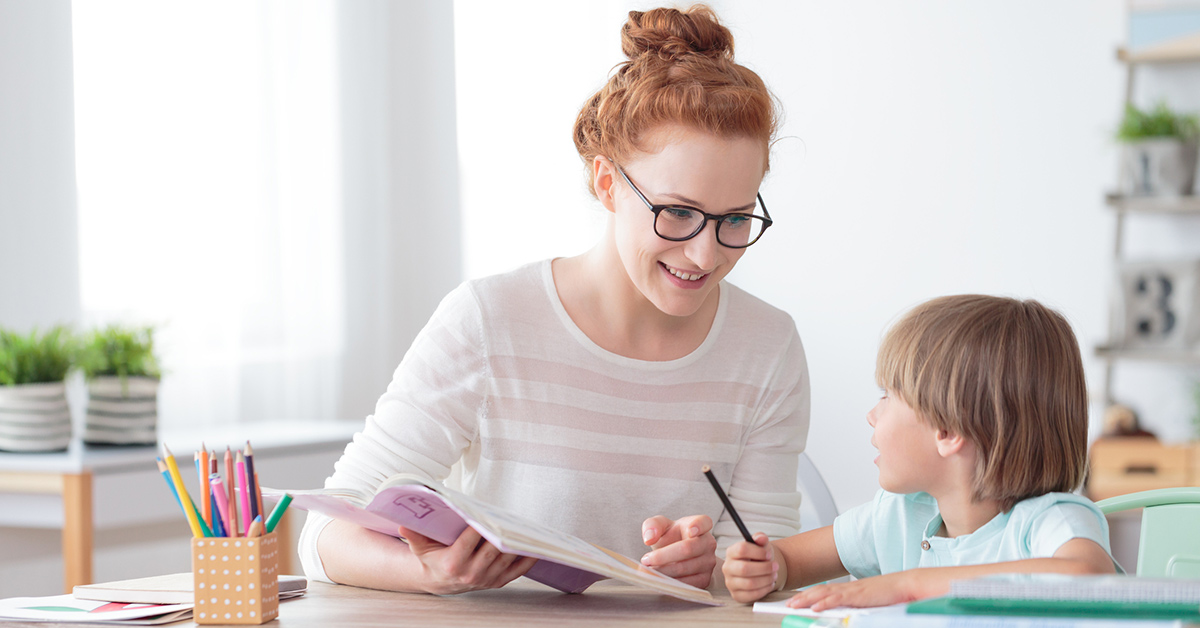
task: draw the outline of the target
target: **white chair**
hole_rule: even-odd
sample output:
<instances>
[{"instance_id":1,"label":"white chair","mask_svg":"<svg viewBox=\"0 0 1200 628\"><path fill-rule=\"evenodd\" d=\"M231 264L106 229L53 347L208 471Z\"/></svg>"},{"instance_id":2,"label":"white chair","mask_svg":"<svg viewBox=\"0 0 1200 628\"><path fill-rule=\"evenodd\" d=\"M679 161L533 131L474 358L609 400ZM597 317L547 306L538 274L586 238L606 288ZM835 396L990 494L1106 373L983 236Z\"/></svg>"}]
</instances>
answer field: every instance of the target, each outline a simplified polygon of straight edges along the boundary
<instances>
[{"instance_id":1,"label":"white chair","mask_svg":"<svg viewBox=\"0 0 1200 628\"><path fill-rule=\"evenodd\" d=\"M839 513L831 492L815 465L806 453L800 453L797 474L797 485L801 493L800 522L800 532L805 532L832 524ZM851 580L849 575L828 581L834 583L847 582Z\"/></svg>"},{"instance_id":2,"label":"white chair","mask_svg":"<svg viewBox=\"0 0 1200 628\"><path fill-rule=\"evenodd\" d=\"M801 532L831 525L839 513L831 492L814 464L806 453L800 453L797 475L797 484L802 496L800 511L801 527Z\"/></svg>"}]
</instances>

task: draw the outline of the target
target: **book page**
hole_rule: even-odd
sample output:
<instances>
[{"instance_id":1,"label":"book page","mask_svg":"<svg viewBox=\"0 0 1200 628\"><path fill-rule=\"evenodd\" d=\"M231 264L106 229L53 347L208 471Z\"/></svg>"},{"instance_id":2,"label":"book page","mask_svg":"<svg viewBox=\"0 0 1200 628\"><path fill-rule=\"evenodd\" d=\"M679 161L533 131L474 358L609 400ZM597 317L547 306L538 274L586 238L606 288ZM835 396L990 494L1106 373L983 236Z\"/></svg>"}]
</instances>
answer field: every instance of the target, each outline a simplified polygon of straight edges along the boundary
<instances>
[{"instance_id":1,"label":"book page","mask_svg":"<svg viewBox=\"0 0 1200 628\"><path fill-rule=\"evenodd\" d=\"M443 543L452 542L468 524L503 552L532 556L597 574L587 585L606 576L649 588L683 599L708 604L718 604L708 592L653 571L626 557L616 558L615 554L576 537L487 504L469 496L438 486L392 484L381 490L368 509L381 514L394 521L411 521L403 524L426 535L420 526L424 525L445 535L445 540L426 534ZM447 525L452 518L443 513L443 509L455 512L462 523L456 526ZM531 578L562 589L561 585L541 580L531 571Z\"/></svg>"}]
</instances>

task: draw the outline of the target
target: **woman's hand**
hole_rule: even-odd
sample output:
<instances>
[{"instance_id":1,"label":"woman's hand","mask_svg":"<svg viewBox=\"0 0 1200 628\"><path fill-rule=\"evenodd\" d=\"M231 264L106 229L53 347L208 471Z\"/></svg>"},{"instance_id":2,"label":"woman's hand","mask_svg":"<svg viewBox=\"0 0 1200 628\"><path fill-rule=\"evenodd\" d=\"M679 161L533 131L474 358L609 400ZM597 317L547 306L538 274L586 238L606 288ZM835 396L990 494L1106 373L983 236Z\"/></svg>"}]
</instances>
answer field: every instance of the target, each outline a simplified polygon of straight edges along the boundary
<instances>
[{"instance_id":1,"label":"woman's hand","mask_svg":"<svg viewBox=\"0 0 1200 628\"><path fill-rule=\"evenodd\" d=\"M923 576L932 572L927 569L911 569L909 570L842 583L816 585L802 591L789 599L786 605L792 608L809 608L814 611L821 611L838 607L876 607L911 602L928 596L922 593L928 583L922 583Z\"/></svg>"},{"instance_id":2,"label":"woman's hand","mask_svg":"<svg viewBox=\"0 0 1200 628\"><path fill-rule=\"evenodd\" d=\"M483 539L476 530L468 526L451 545L447 546L405 527L400 527L399 532L407 540L410 550L422 565L422 583L427 592L442 595L462 593L468 591L499 588L525 574L538 559L502 553L493 545Z\"/></svg>"},{"instance_id":3,"label":"woman's hand","mask_svg":"<svg viewBox=\"0 0 1200 628\"><path fill-rule=\"evenodd\" d=\"M755 545L742 541L735 544L726 551L726 558L722 568L726 586L735 601L742 603L753 602L776 590L778 584L779 566L774 559L774 549L765 534L759 533L754 536Z\"/></svg>"},{"instance_id":4,"label":"woman's hand","mask_svg":"<svg viewBox=\"0 0 1200 628\"><path fill-rule=\"evenodd\" d=\"M646 520L642 526L644 543L654 549L641 558L642 564L698 588L707 588L711 583L717 560L715 555L716 541L712 533L712 519L705 515L690 516L673 521L666 517L659 515Z\"/></svg>"}]
</instances>

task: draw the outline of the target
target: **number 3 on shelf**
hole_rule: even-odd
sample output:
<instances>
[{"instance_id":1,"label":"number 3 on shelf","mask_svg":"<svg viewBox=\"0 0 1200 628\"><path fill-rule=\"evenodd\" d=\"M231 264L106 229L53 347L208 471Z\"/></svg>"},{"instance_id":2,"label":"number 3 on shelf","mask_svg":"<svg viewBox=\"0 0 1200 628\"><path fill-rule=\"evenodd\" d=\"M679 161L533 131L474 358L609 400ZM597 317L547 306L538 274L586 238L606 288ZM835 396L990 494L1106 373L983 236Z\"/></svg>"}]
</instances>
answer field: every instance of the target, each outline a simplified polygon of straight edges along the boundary
<instances>
[{"instance_id":1,"label":"number 3 on shelf","mask_svg":"<svg viewBox=\"0 0 1200 628\"><path fill-rule=\"evenodd\" d=\"M1120 270L1123 330L1119 337L1125 347L1148 346L1172 346L1183 348L1192 341L1188 323L1194 310L1192 300L1196 293L1194 286L1197 276L1196 264L1191 262L1165 263L1126 263Z\"/></svg>"}]
</instances>

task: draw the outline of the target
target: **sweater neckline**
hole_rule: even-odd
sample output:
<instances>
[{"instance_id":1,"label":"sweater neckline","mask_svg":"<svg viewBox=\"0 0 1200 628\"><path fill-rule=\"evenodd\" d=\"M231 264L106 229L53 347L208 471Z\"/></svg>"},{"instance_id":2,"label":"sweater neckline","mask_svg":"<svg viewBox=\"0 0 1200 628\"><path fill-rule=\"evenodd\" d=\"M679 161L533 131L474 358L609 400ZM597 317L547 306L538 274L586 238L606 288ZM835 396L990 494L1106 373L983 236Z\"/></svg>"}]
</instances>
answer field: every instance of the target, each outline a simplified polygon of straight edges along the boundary
<instances>
[{"instance_id":1,"label":"sweater neckline","mask_svg":"<svg viewBox=\"0 0 1200 628\"><path fill-rule=\"evenodd\" d=\"M723 279L718 286L719 294L718 307L712 324L703 342L687 355L669 361L648 361L620 355L600 347L586 335L570 317L560 299L554 281L552 267L553 258L542 262L541 269L543 284L552 307L564 328L585 350L608 362L624 367L637 369L658 371L675 369L687 366L695 362L707 353L716 342L723 327L729 301L734 291L727 290L727 283Z\"/></svg>"}]
</instances>

